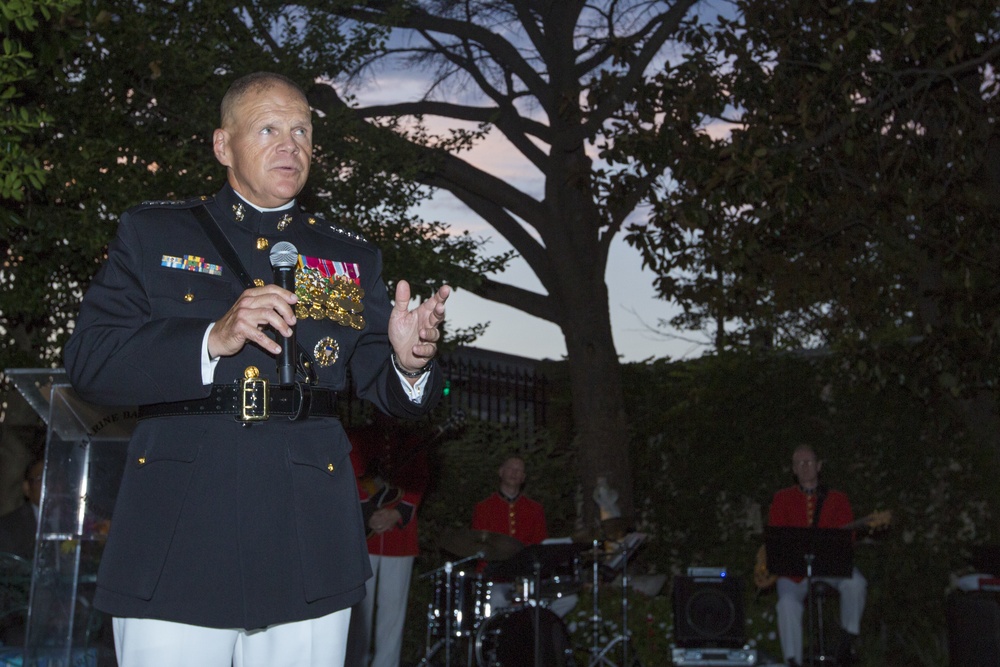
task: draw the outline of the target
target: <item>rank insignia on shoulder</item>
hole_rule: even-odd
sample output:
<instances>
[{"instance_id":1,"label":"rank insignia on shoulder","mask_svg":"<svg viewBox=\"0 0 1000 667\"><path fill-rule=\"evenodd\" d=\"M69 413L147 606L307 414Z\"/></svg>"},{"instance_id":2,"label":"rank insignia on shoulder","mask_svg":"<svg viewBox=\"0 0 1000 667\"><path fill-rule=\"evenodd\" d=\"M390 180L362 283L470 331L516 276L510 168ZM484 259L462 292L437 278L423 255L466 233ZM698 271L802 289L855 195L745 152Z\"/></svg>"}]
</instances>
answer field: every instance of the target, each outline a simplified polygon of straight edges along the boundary
<instances>
[{"instance_id":1,"label":"rank insignia on shoulder","mask_svg":"<svg viewBox=\"0 0 1000 667\"><path fill-rule=\"evenodd\" d=\"M366 238L360 234L356 232L340 227L336 225L330 224L330 229L340 234L352 239L364 242L368 242Z\"/></svg>"},{"instance_id":2,"label":"rank insignia on shoulder","mask_svg":"<svg viewBox=\"0 0 1000 667\"><path fill-rule=\"evenodd\" d=\"M205 273L216 276L222 276L222 269L221 265L206 262L202 257L188 255L181 257L167 255L163 255L161 259L161 266L168 268L178 269L201 273Z\"/></svg>"},{"instance_id":3,"label":"rank insignia on shoulder","mask_svg":"<svg viewBox=\"0 0 1000 667\"><path fill-rule=\"evenodd\" d=\"M186 199L168 200L145 200L132 209L139 208L158 208L162 207L183 208L189 208L203 203L210 198L207 196L203 195Z\"/></svg>"}]
</instances>

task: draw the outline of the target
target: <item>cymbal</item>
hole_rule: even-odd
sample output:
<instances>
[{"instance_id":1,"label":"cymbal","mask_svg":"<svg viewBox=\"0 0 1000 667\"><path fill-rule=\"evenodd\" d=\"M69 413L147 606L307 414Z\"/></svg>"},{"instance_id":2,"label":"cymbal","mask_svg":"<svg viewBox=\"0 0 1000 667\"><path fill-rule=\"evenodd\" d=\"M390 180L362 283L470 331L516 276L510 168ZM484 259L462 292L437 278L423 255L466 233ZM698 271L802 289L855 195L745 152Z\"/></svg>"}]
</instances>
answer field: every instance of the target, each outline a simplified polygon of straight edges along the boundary
<instances>
[{"instance_id":1,"label":"cymbal","mask_svg":"<svg viewBox=\"0 0 1000 667\"><path fill-rule=\"evenodd\" d=\"M573 534L573 540L576 542L591 542L596 539L601 542L609 540L620 540L627 532L629 520L617 516L616 518L606 519L600 522L599 526L589 529L584 529Z\"/></svg>"},{"instance_id":2,"label":"cymbal","mask_svg":"<svg viewBox=\"0 0 1000 667\"><path fill-rule=\"evenodd\" d=\"M484 575L509 578L521 576L531 576L538 572L545 579L556 575L560 567L571 568L579 553L587 549L588 545L583 543L563 542L535 544L523 548L518 553L499 563L491 563L484 571Z\"/></svg>"},{"instance_id":3,"label":"cymbal","mask_svg":"<svg viewBox=\"0 0 1000 667\"><path fill-rule=\"evenodd\" d=\"M523 543L508 535L482 530L454 529L445 533L439 541L439 546L446 551L462 557L468 557L480 552L484 553L483 558L489 561L497 561L509 558L523 549Z\"/></svg>"}]
</instances>

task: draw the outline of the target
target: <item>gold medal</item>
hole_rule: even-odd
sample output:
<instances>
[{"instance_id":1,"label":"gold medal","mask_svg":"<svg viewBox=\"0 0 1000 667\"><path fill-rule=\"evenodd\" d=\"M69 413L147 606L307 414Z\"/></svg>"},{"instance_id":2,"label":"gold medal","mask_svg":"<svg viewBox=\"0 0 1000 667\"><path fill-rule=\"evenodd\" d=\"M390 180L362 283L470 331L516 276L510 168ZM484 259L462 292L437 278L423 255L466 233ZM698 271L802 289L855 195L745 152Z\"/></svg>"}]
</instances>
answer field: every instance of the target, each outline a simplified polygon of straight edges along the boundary
<instances>
[{"instance_id":1,"label":"gold medal","mask_svg":"<svg viewBox=\"0 0 1000 667\"><path fill-rule=\"evenodd\" d=\"M296 294L299 300L296 309L297 317L320 319L329 319L343 326L348 326L357 330L364 329L366 322L361 314L364 310L364 289L345 276L325 276L319 270L309 267L300 267L296 272Z\"/></svg>"}]
</instances>

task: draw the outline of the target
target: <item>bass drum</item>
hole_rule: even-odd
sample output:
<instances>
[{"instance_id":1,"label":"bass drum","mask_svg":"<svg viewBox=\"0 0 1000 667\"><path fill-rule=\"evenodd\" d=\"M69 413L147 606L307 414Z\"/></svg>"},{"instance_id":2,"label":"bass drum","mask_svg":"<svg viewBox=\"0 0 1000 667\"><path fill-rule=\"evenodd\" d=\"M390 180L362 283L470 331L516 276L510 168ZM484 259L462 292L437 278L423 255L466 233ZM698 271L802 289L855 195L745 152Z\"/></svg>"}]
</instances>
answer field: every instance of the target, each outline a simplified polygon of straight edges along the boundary
<instances>
[{"instance_id":1,"label":"bass drum","mask_svg":"<svg viewBox=\"0 0 1000 667\"><path fill-rule=\"evenodd\" d=\"M522 606L504 609L486 619L480 626L476 635L475 648L478 667L521 667L534 664L535 638L534 627L537 612L540 641L540 667L574 667L573 651L566 627L557 615L545 608L530 606Z\"/></svg>"}]
</instances>

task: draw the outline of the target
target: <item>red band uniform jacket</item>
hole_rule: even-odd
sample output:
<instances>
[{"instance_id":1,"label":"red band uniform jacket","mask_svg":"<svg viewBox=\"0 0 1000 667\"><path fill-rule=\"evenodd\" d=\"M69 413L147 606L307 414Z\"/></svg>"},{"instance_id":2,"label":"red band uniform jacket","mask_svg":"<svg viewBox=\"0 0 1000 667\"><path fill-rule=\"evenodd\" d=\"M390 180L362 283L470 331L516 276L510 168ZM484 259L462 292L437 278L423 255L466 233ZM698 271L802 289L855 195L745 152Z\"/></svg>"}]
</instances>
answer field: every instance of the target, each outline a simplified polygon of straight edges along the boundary
<instances>
[{"instance_id":1,"label":"red band uniform jacket","mask_svg":"<svg viewBox=\"0 0 1000 667\"><path fill-rule=\"evenodd\" d=\"M768 523L772 526L781 527L807 527L811 526L810 503L814 509L817 502L817 494L807 494L797 485L782 489L775 493L769 511ZM822 504L816 528L840 528L854 521L854 515L847 495L840 491L829 489L826 493L826 497ZM801 581L799 577L790 577L795 581Z\"/></svg>"}]
</instances>

